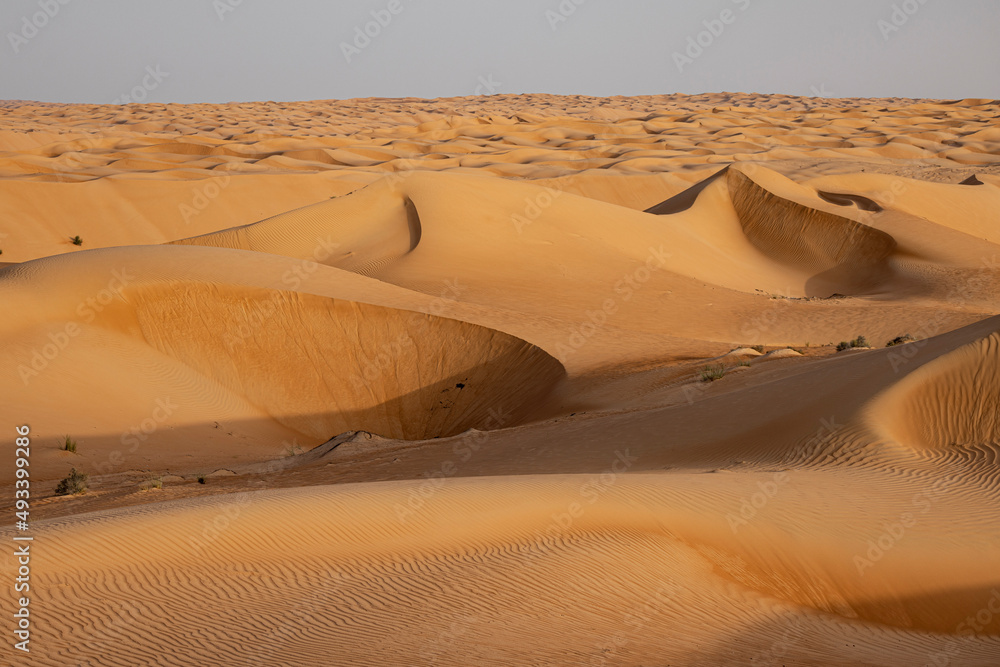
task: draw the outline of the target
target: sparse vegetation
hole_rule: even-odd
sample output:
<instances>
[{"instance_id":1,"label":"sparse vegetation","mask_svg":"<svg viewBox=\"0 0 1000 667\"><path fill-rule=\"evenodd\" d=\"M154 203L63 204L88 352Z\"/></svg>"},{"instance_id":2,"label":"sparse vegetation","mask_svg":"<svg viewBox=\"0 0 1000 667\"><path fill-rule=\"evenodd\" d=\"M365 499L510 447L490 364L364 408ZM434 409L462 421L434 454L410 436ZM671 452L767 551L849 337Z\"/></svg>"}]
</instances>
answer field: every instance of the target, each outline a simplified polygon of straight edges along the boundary
<instances>
[{"instance_id":1,"label":"sparse vegetation","mask_svg":"<svg viewBox=\"0 0 1000 667\"><path fill-rule=\"evenodd\" d=\"M711 365L705 367L701 375L701 380L704 382L711 382L722 378L725 374L725 368L721 365Z\"/></svg>"},{"instance_id":2,"label":"sparse vegetation","mask_svg":"<svg viewBox=\"0 0 1000 667\"><path fill-rule=\"evenodd\" d=\"M295 440L293 443L289 444L286 443L284 450L284 457L292 457L304 452L305 450Z\"/></svg>"},{"instance_id":3,"label":"sparse vegetation","mask_svg":"<svg viewBox=\"0 0 1000 667\"><path fill-rule=\"evenodd\" d=\"M203 476L199 476L197 479L198 483L201 484L205 484L206 482L205 477Z\"/></svg>"},{"instance_id":4,"label":"sparse vegetation","mask_svg":"<svg viewBox=\"0 0 1000 667\"><path fill-rule=\"evenodd\" d=\"M742 360L744 361L739 362L738 366L743 367L750 367L751 365L750 361L746 360Z\"/></svg>"},{"instance_id":5,"label":"sparse vegetation","mask_svg":"<svg viewBox=\"0 0 1000 667\"><path fill-rule=\"evenodd\" d=\"M838 352L849 349L856 348L869 348L870 345L865 336L861 335L850 341L843 341L838 344L836 348Z\"/></svg>"},{"instance_id":6,"label":"sparse vegetation","mask_svg":"<svg viewBox=\"0 0 1000 667\"><path fill-rule=\"evenodd\" d=\"M71 243L76 246L82 246L83 242L83 239L78 235L75 236L70 238Z\"/></svg>"},{"instance_id":7,"label":"sparse vegetation","mask_svg":"<svg viewBox=\"0 0 1000 667\"><path fill-rule=\"evenodd\" d=\"M886 344L886 347L890 347L898 345L907 344L905 343L915 342L915 338L909 334L904 334L906 335L898 336Z\"/></svg>"},{"instance_id":8,"label":"sparse vegetation","mask_svg":"<svg viewBox=\"0 0 1000 667\"><path fill-rule=\"evenodd\" d=\"M78 472L76 468L72 468L69 475L58 483L55 492L58 495L73 495L85 493L88 487L88 482L89 474Z\"/></svg>"},{"instance_id":9,"label":"sparse vegetation","mask_svg":"<svg viewBox=\"0 0 1000 667\"><path fill-rule=\"evenodd\" d=\"M161 476L152 476L141 484L141 489L145 491L155 489L162 489L162 480Z\"/></svg>"},{"instance_id":10,"label":"sparse vegetation","mask_svg":"<svg viewBox=\"0 0 1000 667\"><path fill-rule=\"evenodd\" d=\"M67 452L76 453L77 449L77 445L76 441L72 439L69 435L66 435L63 441L62 445L62 449Z\"/></svg>"},{"instance_id":11,"label":"sparse vegetation","mask_svg":"<svg viewBox=\"0 0 1000 667\"><path fill-rule=\"evenodd\" d=\"M765 346L757 344L759 345L754 345L749 348L752 349L760 353L764 353L764 347Z\"/></svg>"}]
</instances>

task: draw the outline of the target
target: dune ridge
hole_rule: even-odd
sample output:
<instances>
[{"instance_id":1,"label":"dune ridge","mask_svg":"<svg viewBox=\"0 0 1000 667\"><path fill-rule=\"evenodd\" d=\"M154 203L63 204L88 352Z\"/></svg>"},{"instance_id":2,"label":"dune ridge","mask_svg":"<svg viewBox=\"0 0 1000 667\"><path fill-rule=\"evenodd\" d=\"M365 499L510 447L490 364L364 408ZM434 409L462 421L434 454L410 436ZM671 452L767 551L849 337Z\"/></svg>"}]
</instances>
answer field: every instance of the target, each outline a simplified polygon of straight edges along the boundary
<instances>
[{"instance_id":1,"label":"dune ridge","mask_svg":"<svg viewBox=\"0 0 1000 667\"><path fill-rule=\"evenodd\" d=\"M0 410L6 423L32 425L32 618L39 640L30 657L37 665L694 665L993 666L1000 663L1000 451L997 444L1000 347L1000 143L996 100L830 100L724 93L613 98L531 95L198 105L46 105L17 101L0 104L0 295L9 313L0 323ZM72 467L90 474L87 494L57 497L53 489ZM13 517L14 472L0 466L0 508ZM3 577L18 566L9 554L0 556Z\"/></svg>"}]
</instances>

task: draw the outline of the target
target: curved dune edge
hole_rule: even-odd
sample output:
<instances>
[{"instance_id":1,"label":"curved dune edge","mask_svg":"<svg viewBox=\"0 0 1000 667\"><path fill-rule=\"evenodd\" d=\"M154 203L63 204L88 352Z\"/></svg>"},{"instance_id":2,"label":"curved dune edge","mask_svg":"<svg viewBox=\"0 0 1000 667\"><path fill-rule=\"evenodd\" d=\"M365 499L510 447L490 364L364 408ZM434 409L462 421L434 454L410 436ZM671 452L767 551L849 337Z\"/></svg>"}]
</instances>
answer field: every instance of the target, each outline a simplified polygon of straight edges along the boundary
<instances>
[{"instance_id":1,"label":"curved dune edge","mask_svg":"<svg viewBox=\"0 0 1000 667\"><path fill-rule=\"evenodd\" d=\"M216 105L8 105L0 135L0 200L8 205L1 260L25 262L0 267L0 371L5 423L32 425L33 622L37 637L30 664L66 665L471 665L996 667L1000 662L1000 459L996 378L1000 328L1000 133L991 101L829 100L730 94L596 99L540 95ZM91 490L76 498L51 495L71 466L91 474ZM16 367L66 343L25 387ZM837 355L835 344L861 334L873 347ZM12 582L16 561L0 552L0 576ZM702 382L706 364L727 367L718 381ZM80 439L78 453L57 449L64 433ZM10 465L0 467L0 487L14 482ZM883 348L905 333L919 342ZM660 201L664 218L642 212Z\"/></svg>"},{"instance_id":2,"label":"curved dune edge","mask_svg":"<svg viewBox=\"0 0 1000 667\"><path fill-rule=\"evenodd\" d=\"M368 275L417 248L423 231L415 205L396 185L397 180L390 177L382 179L360 190L341 197L311 205L243 226L205 235L170 242L177 245L198 245L272 253L314 262Z\"/></svg>"},{"instance_id":3,"label":"curved dune edge","mask_svg":"<svg viewBox=\"0 0 1000 667\"><path fill-rule=\"evenodd\" d=\"M270 414L277 421L311 437L326 438L349 430L365 430L391 438L420 439L452 435L474 427L513 425L565 374L561 364L542 350L510 335L482 327L431 315L303 294L228 289L193 283L161 288L150 287L129 295L142 336L153 348L183 363Z\"/></svg>"},{"instance_id":4,"label":"curved dune edge","mask_svg":"<svg viewBox=\"0 0 1000 667\"><path fill-rule=\"evenodd\" d=\"M911 373L876 399L870 409L868 420L882 437L916 450L944 452L950 449L975 448L992 448L995 455L1000 437L1000 331L975 341L940 357Z\"/></svg>"},{"instance_id":5,"label":"curved dune edge","mask_svg":"<svg viewBox=\"0 0 1000 667\"><path fill-rule=\"evenodd\" d=\"M726 175L731 165L727 166L667 200L645 210L645 212L657 215L671 215L689 210L695 203L698 197L703 190L721 177Z\"/></svg>"},{"instance_id":6,"label":"curved dune edge","mask_svg":"<svg viewBox=\"0 0 1000 667\"><path fill-rule=\"evenodd\" d=\"M0 364L12 382L5 389L12 399L22 385L64 404L63 413L116 435L141 422L163 401L176 406L157 428L190 427L218 420L273 422L320 442L345 431L364 430L399 439L422 439L457 434L472 428L490 429L518 424L566 373L562 365L543 350L519 338L488 327L435 315L434 303L394 288L386 290L350 273L340 289L337 271L292 274L302 267L268 256L248 257L212 250L175 251L153 247L45 260L9 269L3 283L22 316L0 329L3 345ZM318 288L322 295L291 291L291 285ZM40 292L53 295L42 303L24 295ZM103 408L102 396L116 405L113 412ZM40 421L46 417L35 405L31 411ZM116 436L98 447L115 447ZM244 284L222 283L227 276ZM335 298L338 291L353 298Z\"/></svg>"},{"instance_id":7,"label":"curved dune edge","mask_svg":"<svg viewBox=\"0 0 1000 667\"><path fill-rule=\"evenodd\" d=\"M728 171L727 180L730 196L745 233L753 244L772 259L815 272L815 278L825 283L842 285L848 294L871 289L889 274L888 259L897 245L890 235L850 219L808 207L773 192L737 167ZM758 178L764 170L753 170ZM769 180L774 181L777 175L772 172Z\"/></svg>"},{"instance_id":8,"label":"curved dune edge","mask_svg":"<svg viewBox=\"0 0 1000 667\"><path fill-rule=\"evenodd\" d=\"M858 221L855 217L881 212L883 207L867 197L851 194L837 194L812 190L756 163L734 163L723 168L671 198L645 211L656 215L679 216L670 223L681 224L681 215L697 206L702 218L694 229L711 229L716 240L731 237L733 232L724 227L725 208L717 200L721 195L728 201L738 222L737 229L760 257L744 249L740 254L742 260L757 259L758 270L773 262L772 271L783 267L789 276L798 271L807 276L804 294L808 296L829 296L834 293L854 294L871 290L891 275L889 260L897 246L896 240L889 234ZM713 222L704 219L709 210L714 210ZM729 238L726 245L738 248L734 240ZM844 209L844 215L837 214L836 209Z\"/></svg>"},{"instance_id":9,"label":"curved dune edge","mask_svg":"<svg viewBox=\"0 0 1000 667\"><path fill-rule=\"evenodd\" d=\"M770 259L749 242L725 199L718 196L711 180L701 197L692 197L692 210L684 212L666 228L647 214L533 184L467 174L417 172L383 179L354 193L234 229L174 242L179 245L202 245L277 254L348 270L416 291L438 293L445 282L452 279L470 286L458 299L515 312L526 310L547 317L560 310L574 320L594 307L587 290L631 300L627 283L634 273L665 291L692 279L738 291L747 289L748 278L775 291L801 291L816 267L791 266ZM545 303L537 297L540 284L554 295ZM718 219L705 226L700 218L708 213ZM505 289L496 289L498 272L504 276ZM715 265L720 248L728 261ZM641 319L658 319L648 309Z\"/></svg>"}]
</instances>

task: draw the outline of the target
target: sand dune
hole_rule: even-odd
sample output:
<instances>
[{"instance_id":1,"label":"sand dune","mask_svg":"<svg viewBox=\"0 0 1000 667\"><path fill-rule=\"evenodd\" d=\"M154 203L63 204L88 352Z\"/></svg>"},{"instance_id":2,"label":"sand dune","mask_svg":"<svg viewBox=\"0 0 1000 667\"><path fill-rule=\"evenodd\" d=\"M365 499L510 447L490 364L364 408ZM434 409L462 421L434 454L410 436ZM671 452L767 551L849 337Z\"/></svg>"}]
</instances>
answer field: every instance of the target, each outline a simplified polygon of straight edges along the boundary
<instances>
[{"instance_id":1,"label":"sand dune","mask_svg":"<svg viewBox=\"0 0 1000 667\"><path fill-rule=\"evenodd\" d=\"M211 105L0 105L0 293L9 315L0 324L0 410L6 423L32 427L32 612L36 665L978 665L1000 665L1000 487L997 372L1000 361L1000 144L994 100L829 100L729 94L602 99L543 95ZM58 497L51 491L72 466L91 475L87 494ZM0 506L13 516L14 470L0 467ZM78 441L76 453L59 448L67 433ZM0 558L5 578L17 564L9 555Z\"/></svg>"},{"instance_id":2,"label":"sand dune","mask_svg":"<svg viewBox=\"0 0 1000 667\"><path fill-rule=\"evenodd\" d=\"M60 400L21 407L21 413L31 420L74 426L84 422L98 431L87 456L104 463L129 440L127 427L157 414L157 429L232 421L274 421L266 437L289 432L311 444L348 430L365 429L393 437L422 438L450 435L491 422L494 406L503 403L508 426L519 422L564 374L560 363L538 348L504 333L432 314L433 301L407 298L414 311L383 306L377 290L367 289L377 306L340 297L359 290L340 287L343 272L314 264L290 263L266 256L230 273L245 253L170 247L99 251L12 266L7 271L5 291L24 316L6 330L0 364L13 381L2 388L11 405L25 389ZM102 420L101 415L109 397L115 397L115 410ZM54 294L43 306L31 295L47 291ZM114 379L123 373L131 380L125 389ZM198 269L195 265L215 262L223 266ZM163 402L175 406L161 417ZM447 350L432 341L450 340ZM426 417L422 422L412 418L417 411ZM49 463L62 468L62 458ZM297 291L304 283L312 292Z\"/></svg>"},{"instance_id":3,"label":"sand dune","mask_svg":"<svg viewBox=\"0 0 1000 667\"><path fill-rule=\"evenodd\" d=\"M703 434L687 444L689 463L666 477L646 456L670 456L634 422L617 440L587 447L605 461L590 474L547 476L526 475L531 456L518 456L518 477L335 486L274 492L248 485L238 494L150 509L117 511L46 523L41 535L56 546L36 570L48 593L42 602L51 619L68 619L71 607L107 620L93 629L55 622L53 656L96 656L112 638L122 657L159 649L178 665L195 658L223 663L270 664L274 659L306 660L320 652L333 652L343 664L364 664L375 653L389 664L405 664L414 656L442 663L587 662L592 656L636 665L653 658L668 663L737 664L769 655L792 664L879 664L888 651L903 665L930 655L950 655L969 665L991 665L1000 646L995 620L974 640L962 630L965 610L987 609L997 594L995 542L996 446L980 448L978 457L965 458L941 445L929 456L885 446L913 442L905 432L875 434L872 415L908 421L908 410L921 411L927 385L985 355L995 363L996 335L977 337L999 324L995 320L929 341L901 380L886 361L887 352L826 360L827 396L863 394L854 405L823 405L835 414L813 434L787 424L785 445L755 446ZM956 412L924 416L951 442L986 442L994 436L981 430L964 438L947 417L976 411L966 403ZM113 543L135 578L121 579L102 557L71 558L67 545L86 554L101 554ZM785 372L769 393L785 396L814 382L815 373ZM203 603L179 622L199 636L199 641L177 641L175 612L196 595ZM519 440L553 437L521 431L488 443L503 458ZM733 414L749 387L716 398ZM738 452L745 460L709 471L696 468ZM303 513L318 517L306 526L287 519ZM671 409L641 416L663 424ZM524 608L541 617L559 621L525 622ZM472 458L473 474L496 465ZM347 465L347 460L320 460L311 466ZM830 525L848 526L855 530L830 534ZM231 566L231 553L242 553L238 567ZM716 635L720 626L728 628L723 643ZM976 476L993 461L990 476Z\"/></svg>"}]
</instances>

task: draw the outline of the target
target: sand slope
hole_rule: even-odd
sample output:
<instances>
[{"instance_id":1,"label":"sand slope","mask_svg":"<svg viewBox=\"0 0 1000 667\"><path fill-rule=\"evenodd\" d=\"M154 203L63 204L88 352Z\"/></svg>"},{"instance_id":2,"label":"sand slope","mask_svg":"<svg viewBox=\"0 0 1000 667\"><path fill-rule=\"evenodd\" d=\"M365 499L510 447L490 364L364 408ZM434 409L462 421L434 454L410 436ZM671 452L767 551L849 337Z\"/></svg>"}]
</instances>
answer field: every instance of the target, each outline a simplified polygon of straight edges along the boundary
<instances>
[{"instance_id":1,"label":"sand slope","mask_svg":"<svg viewBox=\"0 0 1000 667\"><path fill-rule=\"evenodd\" d=\"M543 95L216 105L0 105L0 296L9 314L0 324L0 413L7 424L31 423L33 665L977 665L1000 665L1000 486L997 371L1000 366L1000 149L995 100L820 100L735 94L600 99ZM72 466L90 474L90 490L60 498L51 491ZM13 517L14 470L0 466L0 508ZM836 344L860 336L870 345L837 352ZM0 555L0 573L12 577L16 562ZM75 454L59 448L66 433L78 440Z\"/></svg>"},{"instance_id":2,"label":"sand slope","mask_svg":"<svg viewBox=\"0 0 1000 667\"><path fill-rule=\"evenodd\" d=\"M161 664L181 664L194 659L223 663L271 664L274 659L312 664L320 652L336 656L337 664L363 664L375 655L386 664L412 664L413 657L442 664L576 663L612 659L628 664L740 664L769 656L787 664L882 665L889 650L900 665L943 654L967 665L993 665L1000 647L1000 616L988 611L997 598L997 449L980 423L954 422L954 415L977 413L967 397L954 397L942 418L925 414L923 424L943 441L965 443L915 451L912 436L886 426L886 419L906 420L936 386L973 364L996 364L998 333L977 337L999 324L996 319L931 341L900 379L887 362L889 352L827 360L828 395L875 394L870 398L823 406L834 415L810 432L788 420L784 442L738 445L702 435L685 472L659 473L647 459L656 442L637 433L619 432L619 440L589 447L606 458L588 474L450 479L264 492L250 485L241 493L150 509L117 511L46 523L40 535L51 545L37 568L46 618L67 619L71 607L107 619L91 629L54 621L51 630L61 638L41 664L60 664L58 656L96 656L112 638L120 656L140 655L151 647L170 657ZM803 391L813 374L795 373L776 380L773 394ZM102 556L110 545L130 567L124 580ZM710 472L696 470L724 453L745 459ZM732 412L746 391L735 390L711 401ZM167 632L194 596L202 602L179 620L188 633ZM305 514L317 517L306 525L287 518ZM969 624L982 608L991 621ZM642 417L664 422L663 412Z\"/></svg>"}]
</instances>

